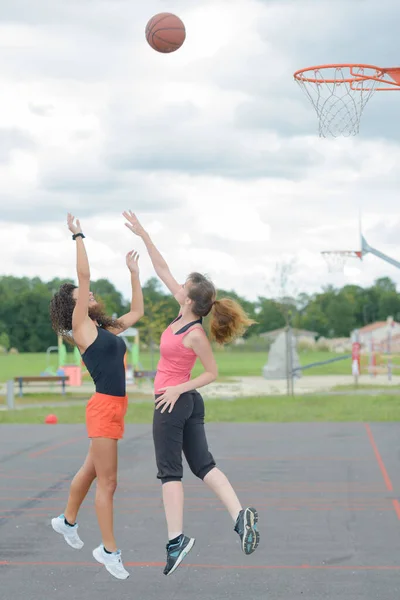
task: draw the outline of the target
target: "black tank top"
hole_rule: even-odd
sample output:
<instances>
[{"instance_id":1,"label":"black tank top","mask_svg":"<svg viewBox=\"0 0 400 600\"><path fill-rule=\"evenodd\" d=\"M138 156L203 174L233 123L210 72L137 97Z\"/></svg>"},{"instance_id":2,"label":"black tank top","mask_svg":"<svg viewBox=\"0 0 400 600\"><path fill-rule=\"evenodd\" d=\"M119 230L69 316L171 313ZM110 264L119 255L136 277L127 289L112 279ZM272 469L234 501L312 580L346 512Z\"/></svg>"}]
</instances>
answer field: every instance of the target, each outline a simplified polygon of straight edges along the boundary
<instances>
[{"instance_id":1,"label":"black tank top","mask_svg":"<svg viewBox=\"0 0 400 600\"><path fill-rule=\"evenodd\" d=\"M126 376L124 362L124 356L126 352L126 345L123 339L100 327L97 327L98 335L94 342L90 345L82 355L82 358L96 386L96 392L109 395L122 397L126 395Z\"/></svg>"}]
</instances>

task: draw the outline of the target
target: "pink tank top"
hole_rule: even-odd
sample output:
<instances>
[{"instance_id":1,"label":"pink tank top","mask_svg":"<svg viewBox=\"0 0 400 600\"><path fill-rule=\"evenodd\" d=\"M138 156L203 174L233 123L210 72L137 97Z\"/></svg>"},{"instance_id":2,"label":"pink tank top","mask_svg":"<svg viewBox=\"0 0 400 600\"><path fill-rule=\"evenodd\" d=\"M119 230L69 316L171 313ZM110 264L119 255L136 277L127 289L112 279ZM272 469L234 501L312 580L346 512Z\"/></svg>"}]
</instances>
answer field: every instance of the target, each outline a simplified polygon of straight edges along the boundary
<instances>
[{"instance_id":1,"label":"pink tank top","mask_svg":"<svg viewBox=\"0 0 400 600\"><path fill-rule=\"evenodd\" d=\"M161 388L178 385L186 382L190 380L192 370L195 364L197 357L193 350L184 346L183 339L189 332L196 328L202 328L200 324L198 325L193 324L193 326L181 333L178 332L174 334L170 324L162 334L160 342L160 357L154 382L154 388L155 394L159 394ZM174 321L175 323L180 317Z\"/></svg>"}]
</instances>

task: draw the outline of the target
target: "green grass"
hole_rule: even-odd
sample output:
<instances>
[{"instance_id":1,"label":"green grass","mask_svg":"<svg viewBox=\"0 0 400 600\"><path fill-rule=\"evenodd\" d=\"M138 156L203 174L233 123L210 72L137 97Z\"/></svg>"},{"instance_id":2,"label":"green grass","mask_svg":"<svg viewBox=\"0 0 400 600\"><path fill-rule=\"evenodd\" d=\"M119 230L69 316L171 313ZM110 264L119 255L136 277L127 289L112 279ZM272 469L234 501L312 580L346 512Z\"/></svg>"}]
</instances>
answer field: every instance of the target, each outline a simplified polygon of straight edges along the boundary
<instances>
[{"instance_id":1,"label":"green grass","mask_svg":"<svg viewBox=\"0 0 400 600\"><path fill-rule=\"evenodd\" d=\"M216 351L215 355L218 364L220 381L234 377L253 376L260 376L267 359L267 352L242 352L228 348L221 351ZM10 355L0 355L0 383L17 376L38 376L46 367L46 355L38 353ZM345 359L323 366L310 368L303 372L303 376L326 375L351 375L351 359ZM326 360L340 356L336 353L326 352L307 352L300 353L300 361L302 365ZM147 370L152 368L150 352L141 352L141 366ZM50 364L53 369L57 368L57 356L52 354ZM202 368L198 360L193 373L194 376L198 375ZM158 353L153 354L153 369L157 365ZM400 365L400 357L394 357L394 364Z\"/></svg>"},{"instance_id":2,"label":"green grass","mask_svg":"<svg viewBox=\"0 0 400 600\"><path fill-rule=\"evenodd\" d=\"M221 379L239 376L260 376L267 359L267 353L253 352L240 353L227 350L228 351L216 351L216 357L219 369L219 375ZM46 368L46 354L31 353L33 354L8 355L0 356L0 381L4 382L12 378L19 376L39 376ZM146 352L142 352L140 358L143 369L148 370L152 368L152 362L150 353ZM55 371L57 367L57 360L55 355L51 355L51 366ZM198 375L201 371L201 365L198 361L193 372L194 376ZM153 354L153 367L155 370L159 357L158 352ZM310 361L304 357L306 363L314 361L314 355Z\"/></svg>"},{"instance_id":3,"label":"green grass","mask_svg":"<svg viewBox=\"0 0 400 600\"><path fill-rule=\"evenodd\" d=\"M311 395L292 398L285 396L245 398L232 401L216 400L210 400L206 402L206 421L211 422L332 422L355 421L361 422L382 421L400 421L400 396L393 396L381 395L377 397L367 397L346 395L342 396L334 396ZM55 413L58 417L60 423L84 423L85 417L85 406L67 407L42 407L13 411L0 411L0 423L43 423L45 416L50 413ZM126 419L126 423L150 423L152 419L153 405L149 402L130 405Z\"/></svg>"},{"instance_id":4,"label":"green grass","mask_svg":"<svg viewBox=\"0 0 400 600\"><path fill-rule=\"evenodd\" d=\"M394 383L386 384L360 384L356 385L352 384L348 385L337 385L333 387L329 390L333 392L360 391L370 390L373 391L382 391L384 395L386 391L389 390L397 391L397 387Z\"/></svg>"},{"instance_id":5,"label":"green grass","mask_svg":"<svg viewBox=\"0 0 400 600\"><path fill-rule=\"evenodd\" d=\"M81 401L84 406L90 397L90 393L84 390L82 392L76 393L67 393L62 396L59 392L37 393L25 393L21 398L16 394L14 399L16 407L34 404L42 404L44 403L49 404L54 403L54 406L59 406L59 403L77 402ZM136 392L129 392L129 396L131 401L133 400L141 402L144 400L153 400L153 394L148 394L138 391ZM6 397L1 395L0 396L0 406L6 405Z\"/></svg>"},{"instance_id":6,"label":"green grass","mask_svg":"<svg viewBox=\"0 0 400 600\"><path fill-rule=\"evenodd\" d=\"M46 368L46 353L22 353L24 354L12 355L9 354L0 356L0 381L3 382L18 376L39 376ZM55 371L57 368L57 358L53 353L49 364Z\"/></svg>"},{"instance_id":7,"label":"green grass","mask_svg":"<svg viewBox=\"0 0 400 600\"><path fill-rule=\"evenodd\" d=\"M215 352L219 370L219 375L221 379L240 376L260 376L267 359L267 353L257 352L240 352L228 350ZM38 353L0 356L0 381L4 382L17 376L39 376L46 368L46 355ZM305 371L305 375L332 373L351 373L350 361L346 360L323 368L315 368ZM316 353L304 353L300 356L302 365L338 355L330 353ZM141 364L144 369L151 369L151 357L149 352L141 352ZM50 364L54 371L57 367L56 356L52 354ZM201 365L198 360L194 370L194 377L201 372ZM153 366L156 367L158 359L158 352L153 355Z\"/></svg>"}]
</instances>

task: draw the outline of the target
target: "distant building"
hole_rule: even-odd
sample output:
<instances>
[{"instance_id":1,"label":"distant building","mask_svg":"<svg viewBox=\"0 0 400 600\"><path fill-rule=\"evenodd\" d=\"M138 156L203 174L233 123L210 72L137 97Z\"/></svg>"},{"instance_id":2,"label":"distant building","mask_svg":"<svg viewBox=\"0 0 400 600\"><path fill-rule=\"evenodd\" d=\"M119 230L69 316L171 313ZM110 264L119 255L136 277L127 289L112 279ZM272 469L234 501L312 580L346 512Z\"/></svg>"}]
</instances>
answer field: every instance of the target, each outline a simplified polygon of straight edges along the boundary
<instances>
[{"instance_id":1,"label":"distant building","mask_svg":"<svg viewBox=\"0 0 400 600\"><path fill-rule=\"evenodd\" d=\"M379 321L367 325L358 330L359 341L362 347L369 348L370 344L373 343L375 350L380 351L379 350L383 351L387 349L389 338L394 345L399 345L400 333L400 323L392 321L390 325L387 321Z\"/></svg>"}]
</instances>

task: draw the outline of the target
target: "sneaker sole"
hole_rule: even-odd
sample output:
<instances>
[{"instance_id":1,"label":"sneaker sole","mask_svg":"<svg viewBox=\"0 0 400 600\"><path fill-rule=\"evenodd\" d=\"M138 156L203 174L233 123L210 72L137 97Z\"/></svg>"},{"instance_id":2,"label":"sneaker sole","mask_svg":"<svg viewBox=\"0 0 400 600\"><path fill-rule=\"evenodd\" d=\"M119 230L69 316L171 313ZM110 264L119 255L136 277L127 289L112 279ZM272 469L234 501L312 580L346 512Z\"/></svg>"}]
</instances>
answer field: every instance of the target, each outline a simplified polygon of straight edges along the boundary
<instances>
[{"instance_id":1,"label":"sneaker sole","mask_svg":"<svg viewBox=\"0 0 400 600\"><path fill-rule=\"evenodd\" d=\"M176 570L183 560L189 553L193 547L195 543L195 538L191 538L189 542L178 558L172 569L167 573L165 573L166 576L170 575Z\"/></svg>"},{"instance_id":2,"label":"sneaker sole","mask_svg":"<svg viewBox=\"0 0 400 600\"><path fill-rule=\"evenodd\" d=\"M58 527L58 522L57 518L51 520L51 525L53 530L58 534L63 536L65 541L71 548L76 549L78 550L83 548L84 544L85 543L81 540L80 539L80 543L75 543L77 544L72 543L66 535Z\"/></svg>"},{"instance_id":3,"label":"sneaker sole","mask_svg":"<svg viewBox=\"0 0 400 600\"><path fill-rule=\"evenodd\" d=\"M258 517L258 513L256 509L252 508L246 508L244 517L245 525L245 532L243 536L242 545L242 549L245 554L248 555L252 554L255 551L259 544L260 539L260 535L257 529Z\"/></svg>"},{"instance_id":4,"label":"sneaker sole","mask_svg":"<svg viewBox=\"0 0 400 600\"><path fill-rule=\"evenodd\" d=\"M124 580L128 578L129 578L129 574L130 573L126 572L128 574L121 576L110 570L109 566L101 560L100 556L97 556L97 548L93 550L92 554L95 559L99 564L103 565L110 574L116 578L120 580Z\"/></svg>"}]
</instances>

